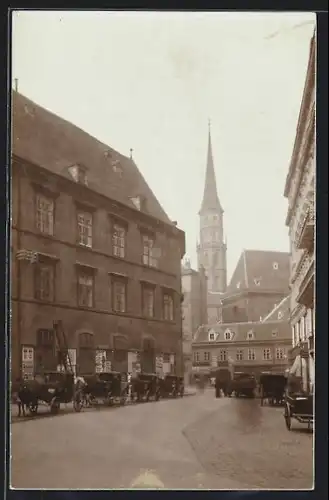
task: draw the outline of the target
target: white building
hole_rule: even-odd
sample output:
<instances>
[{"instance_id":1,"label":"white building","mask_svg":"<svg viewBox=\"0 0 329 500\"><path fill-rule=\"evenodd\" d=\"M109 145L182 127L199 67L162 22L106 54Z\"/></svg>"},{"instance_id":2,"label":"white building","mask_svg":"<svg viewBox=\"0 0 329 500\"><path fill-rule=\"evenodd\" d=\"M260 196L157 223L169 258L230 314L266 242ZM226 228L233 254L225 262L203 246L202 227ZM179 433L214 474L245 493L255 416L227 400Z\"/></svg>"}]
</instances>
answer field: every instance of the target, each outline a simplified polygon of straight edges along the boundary
<instances>
[{"instance_id":1,"label":"white building","mask_svg":"<svg viewBox=\"0 0 329 500\"><path fill-rule=\"evenodd\" d=\"M284 194L288 199L289 206L286 220L286 224L289 228L291 252L290 287L291 287L290 318L294 347L301 346L312 353L314 349L315 323L314 280L315 265L314 242L315 208L315 96L316 42L314 34L310 44L310 52L305 85L298 122L295 141L289 171L287 176Z\"/></svg>"}]
</instances>

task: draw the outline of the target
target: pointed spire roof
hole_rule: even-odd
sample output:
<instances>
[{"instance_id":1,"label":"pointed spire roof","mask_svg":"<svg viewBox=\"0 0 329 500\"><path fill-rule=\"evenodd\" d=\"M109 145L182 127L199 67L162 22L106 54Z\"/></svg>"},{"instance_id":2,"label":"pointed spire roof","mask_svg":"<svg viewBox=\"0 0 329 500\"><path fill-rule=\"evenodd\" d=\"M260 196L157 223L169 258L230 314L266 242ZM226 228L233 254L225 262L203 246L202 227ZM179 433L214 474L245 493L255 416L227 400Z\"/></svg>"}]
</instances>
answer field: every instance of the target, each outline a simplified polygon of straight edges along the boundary
<instances>
[{"instance_id":1,"label":"pointed spire roof","mask_svg":"<svg viewBox=\"0 0 329 500\"><path fill-rule=\"evenodd\" d=\"M207 163L205 181L204 193L200 211L199 213L204 212L211 209L223 211L219 200L217 192L215 172L213 159L211 139L210 120L209 120L208 143Z\"/></svg>"}]
</instances>

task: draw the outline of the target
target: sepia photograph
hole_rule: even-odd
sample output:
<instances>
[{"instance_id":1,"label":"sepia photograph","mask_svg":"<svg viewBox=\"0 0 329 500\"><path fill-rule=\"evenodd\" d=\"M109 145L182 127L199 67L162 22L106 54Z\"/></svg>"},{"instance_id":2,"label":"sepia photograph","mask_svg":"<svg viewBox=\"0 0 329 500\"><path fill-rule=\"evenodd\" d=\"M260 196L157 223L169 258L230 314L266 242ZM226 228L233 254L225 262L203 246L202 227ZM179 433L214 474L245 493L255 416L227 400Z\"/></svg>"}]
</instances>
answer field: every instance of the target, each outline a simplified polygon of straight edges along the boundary
<instances>
[{"instance_id":1,"label":"sepia photograph","mask_svg":"<svg viewBox=\"0 0 329 500\"><path fill-rule=\"evenodd\" d=\"M11 12L10 151L10 331L9 406L10 458L8 466L10 489L30 490L310 490L314 489L315 283L316 132L315 128L317 40L316 14L311 12L15 10Z\"/></svg>"}]
</instances>

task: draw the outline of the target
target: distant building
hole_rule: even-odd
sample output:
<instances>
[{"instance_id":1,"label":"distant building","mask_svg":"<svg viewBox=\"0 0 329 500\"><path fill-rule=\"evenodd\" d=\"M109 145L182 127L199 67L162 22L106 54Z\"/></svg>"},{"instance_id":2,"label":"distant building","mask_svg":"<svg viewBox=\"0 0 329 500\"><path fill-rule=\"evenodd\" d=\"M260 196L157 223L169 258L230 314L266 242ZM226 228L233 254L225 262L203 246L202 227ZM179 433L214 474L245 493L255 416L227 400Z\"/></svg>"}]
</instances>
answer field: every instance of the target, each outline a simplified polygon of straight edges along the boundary
<instances>
[{"instance_id":1,"label":"distant building","mask_svg":"<svg viewBox=\"0 0 329 500\"><path fill-rule=\"evenodd\" d=\"M290 283L291 289L291 321L293 345L297 347L303 344L312 352L314 348L315 326L315 312L314 289L315 263L314 245L315 231L315 124L315 97L316 43L314 34L310 44L309 60L304 91L300 111L292 157L286 181L284 194L288 199L289 206L286 220L286 224L289 228L291 251Z\"/></svg>"},{"instance_id":2,"label":"distant building","mask_svg":"<svg viewBox=\"0 0 329 500\"><path fill-rule=\"evenodd\" d=\"M54 370L57 366L53 321L62 320L73 365L78 373L92 373L106 369L155 371L160 364L165 365L167 370L182 373L181 260L185 252L185 236L167 216L132 159L121 154L92 137L74 125L51 113L18 93L13 91L11 273L12 313L11 336L11 360L12 376L17 377L21 373L26 377L32 377L36 372Z\"/></svg>"},{"instance_id":3,"label":"distant building","mask_svg":"<svg viewBox=\"0 0 329 500\"><path fill-rule=\"evenodd\" d=\"M207 276L208 290L208 321L213 315L210 297L212 293L220 295L226 292L227 284L226 244L224 238L223 216L224 212L218 197L216 183L211 140L210 128L209 127L207 161L203 199L199 213L200 223L200 240L197 246L198 268L203 267Z\"/></svg>"},{"instance_id":4,"label":"distant building","mask_svg":"<svg viewBox=\"0 0 329 500\"><path fill-rule=\"evenodd\" d=\"M264 371L283 373L287 367L288 359L288 353L291 348L291 341L290 326L287 319L281 320L270 319L266 321L253 323L245 322L208 325L199 328L192 345L193 355L193 372L209 375L222 363L231 362L235 371L253 373L257 376Z\"/></svg>"},{"instance_id":5,"label":"distant building","mask_svg":"<svg viewBox=\"0 0 329 500\"><path fill-rule=\"evenodd\" d=\"M185 383L189 383L192 372L192 346L193 336L201 325L207 324L207 281L205 275L204 269L200 268L198 272L192 269L189 262L186 262L182 269L182 290L183 298L182 307L183 329L183 348Z\"/></svg>"},{"instance_id":6,"label":"distant building","mask_svg":"<svg viewBox=\"0 0 329 500\"><path fill-rule=\"evenodd\" d=\"M221 322L226 323L249 322L261 322L289 293L289 270L290 254L286 252L267 251L255 250L244 250L239 259L225 294L218 298L218 313ZM215 297L212 295L214 303Z\"/></svg>"}]
</instances>

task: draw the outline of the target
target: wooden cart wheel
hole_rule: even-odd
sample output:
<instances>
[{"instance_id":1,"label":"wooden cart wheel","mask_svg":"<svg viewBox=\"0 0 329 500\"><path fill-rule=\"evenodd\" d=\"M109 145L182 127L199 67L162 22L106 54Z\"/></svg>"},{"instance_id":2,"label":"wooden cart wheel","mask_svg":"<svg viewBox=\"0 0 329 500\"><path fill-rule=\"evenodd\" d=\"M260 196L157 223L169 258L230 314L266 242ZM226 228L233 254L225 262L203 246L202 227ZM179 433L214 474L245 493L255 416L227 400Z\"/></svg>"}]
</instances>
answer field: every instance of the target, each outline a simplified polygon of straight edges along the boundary
<instances>
[{"instance_id":1,"label":"wooden cart wheel","mask_svg":"<svg viewBox=\"0 0 329 500\"><path fill-rule=\"evenodd\" d=\"M32 416L35 416L37 414L38 408L38 402L33 402L35 403L29 403L28 408L29 411Z\"/></svg>"},{"instance_id":2,"label":"wooden cart wheel","mask_svg":"<svg viewBox=\"0 0 329 500\"><path fill-rule=\"evenodd\" d=\"M286 426L289 431L291 430L291 413L290 408L288 404L285 405L284 415Z\"/></svg>"}]
</instances>

